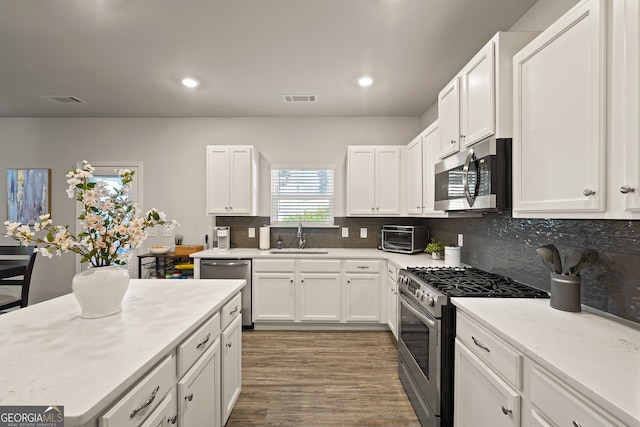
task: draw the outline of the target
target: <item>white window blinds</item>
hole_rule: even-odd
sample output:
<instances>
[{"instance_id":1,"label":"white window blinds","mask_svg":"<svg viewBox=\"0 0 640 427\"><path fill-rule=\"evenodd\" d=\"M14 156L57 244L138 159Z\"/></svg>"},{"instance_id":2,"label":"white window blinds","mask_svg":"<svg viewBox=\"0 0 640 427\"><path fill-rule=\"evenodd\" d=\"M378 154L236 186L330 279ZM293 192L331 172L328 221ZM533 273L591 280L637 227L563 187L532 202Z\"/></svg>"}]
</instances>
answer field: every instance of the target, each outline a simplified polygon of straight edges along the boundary
<instances>
[{"instance_id":1,"label":"white window blinds","mask_svg":"<svg viewBox=\"0 0 640 427\"><path fill-rule=\"evenodd\" d=\"M273 168L271 172L271 225L288 225L302 223L308 226L334 226L334 169L330 168Z\"/></svg>"}]
</instances>

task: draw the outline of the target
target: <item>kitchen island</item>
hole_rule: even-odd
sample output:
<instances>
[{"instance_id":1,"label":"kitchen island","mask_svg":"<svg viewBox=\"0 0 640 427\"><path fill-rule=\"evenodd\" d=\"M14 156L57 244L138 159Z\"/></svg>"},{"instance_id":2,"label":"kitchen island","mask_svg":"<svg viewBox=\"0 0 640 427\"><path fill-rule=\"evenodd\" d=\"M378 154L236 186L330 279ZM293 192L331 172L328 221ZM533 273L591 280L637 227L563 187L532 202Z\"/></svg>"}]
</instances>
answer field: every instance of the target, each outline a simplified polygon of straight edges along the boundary
<instances>
[{"instance_id":1,"label":"kitchen island","mask_svg":"<svg viewBox=\"0 0 640 427\"><path fill-rule=\"evenodd\" d=\"M132 280L123 302L123 310L118 314L98 319L81 319L79 306L71 294L57 298L0 316L0 338L3 344L0 350L2 373L0 377L0 405L64 405L65 426L97 426L100 417L151 370L158 365L168 363L167 374L174 379L171 388L175 389L175 381L180 378L180 366L176 377L176 351L180 362L180 346L210 323L219 334L221 327L219 317L224 317L223 309L236 299L246 281L239 280L202 280L198 281L150 280ZM207 339L209 345L217 341L215 335ZM139 425L140 421L131 417Z\"/></svg>"}]
</instances>

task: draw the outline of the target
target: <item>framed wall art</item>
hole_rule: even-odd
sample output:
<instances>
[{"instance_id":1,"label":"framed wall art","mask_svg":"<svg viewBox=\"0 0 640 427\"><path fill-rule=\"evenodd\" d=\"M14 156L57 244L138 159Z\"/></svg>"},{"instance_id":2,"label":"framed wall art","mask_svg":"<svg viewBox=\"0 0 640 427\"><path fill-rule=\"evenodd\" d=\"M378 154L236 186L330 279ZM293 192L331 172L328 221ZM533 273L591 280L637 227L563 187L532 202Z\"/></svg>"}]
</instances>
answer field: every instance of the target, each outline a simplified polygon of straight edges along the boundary
<instances>
[{"instance_id":1,"label":"framed wall art","mask_svg":"<svg viewBox=\"0 0 640 427\"><path fill-rule=\"evenodd\" d=\"M33 224L39 221L39 216L45 214L50 213L50 193L51 169L7 169L7 186L8 220L11 222L19 222L25 224Z\"/></svg>"}]
</instances>

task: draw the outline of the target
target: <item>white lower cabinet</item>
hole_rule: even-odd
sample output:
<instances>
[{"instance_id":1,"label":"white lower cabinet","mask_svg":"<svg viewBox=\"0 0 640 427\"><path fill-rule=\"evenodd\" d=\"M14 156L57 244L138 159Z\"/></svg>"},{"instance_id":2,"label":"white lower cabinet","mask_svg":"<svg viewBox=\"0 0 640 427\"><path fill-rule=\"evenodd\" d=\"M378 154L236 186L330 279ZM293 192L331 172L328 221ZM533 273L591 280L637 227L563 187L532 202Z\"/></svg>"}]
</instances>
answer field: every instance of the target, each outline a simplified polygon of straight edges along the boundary
<instances>
[{"instance_id":1,"label":"white lower cabinet","mask_svg":"<svg viewBox=\"0 0 640 427\"><path fill-rule=\"evenodd\" d=\"M397 283L398 267L389 262L387 266L387 286L388 290L387 295L387 323L396 340L398 337L398 287Z\"/></svg>"},{"instance_id":2,"label":"white lower cabinet","mask_svg":"<svg viewBox=\"0 0 640 427\"><path fill-rule=\"evenodd\" d=\"M242 316L236 316L234 320L223 330L221 342L222 346L222 426L226 423L237 400L241 391L242 363L241 365L242 345Z\"/></svg>"},{"instance_id":3,"label":"white lower cabinet","mask_svg":"<svg viewBox=\"0 0 640 427\"><path fill-rule=\"evenodd\" d=\"M456 324L454 403L454 426L459 427L475 426L570 427L609 427L625 425L564 381L565 375L561 373L552 374L538 362L527 357L516 350L518 337L501 338L465 313L458 310Z\"/></svg>"},{"instance_id":4,"label":"white lower cabinet","mask_svg":"<svg viewBox=\"0 0 640 427\"><path fill-rule=\"evenodd\" d=\"M279 323L344 323L348 322L387 323L387 282L380 279L380 273L385 261L372 260L310 259L300 259L254 260L253 287L253 319L256 324Z\"/></svg>"},{"instance_id":5,"label":"white lower cabinet","mask_svg":"<svg viewBox=\"0 0 640 427\"><path fill-rule=\"evenodd\" d=\"M340 273L301 273L299 283L299 319L302 321L322 321L339 322L341 319L341 290L342 286Z\"/></svg>"},{"instance_id":6,"label":"white lower cabinet","mask_svg":"<svg viewBox=\"0 0 640 427\"><path fill-rule=\"evenodd\" d=\"M346 322L377 322L381 320L380 305L381 298L380 273L380 261L374 260L347 260L345 263L345 305L346 309L345 318Z\"/></svg>"},{"instance_id":7,"label":"white lower cabinet","mask_svg":"<svg viewBox=\"0 0 640 427\"><path fill-rule=\"evenodd\" d=\"M463 344L456 339L455 356L455 363L456 381L455 386L454 425L458 427L475 426L510 427L520 426L520 394L502 379L487 365L478 358Z\"/></svg>"},{"instance_id":8,"label":"white lower cabinet","mask_svg":"<svg viewBox=\"0 0 640 427\"><path fill-rule=\"evenodd\" d=\"M178 419L175 395L175 390L168 393L159 405L141 426L142 427L169 427L177 424L177 417Z\"/></svg>"},{"instance_id":9,"label":"white lower cabinet","mask_svg":"<svg viewBox=\"0 0 640 427\"><path fill-rule=\"evenodd\" d=\"M254 272L253 276L252 303L253 318L254 322L267 321L295 321L295 260L289 260L279 259L277 260L254 260L253 265Z\"/></svg>"},{"instance_id":10,"label":"white lower cabinet","mask_svg":"<svg viewBox=\"0 0 640 427\"><path fill-rule=\"evenodd\" d=\"M179 426L184 427L208 425L214 427L220 427L220 368L220 341L218 337L210 347L178 383L178 418Z\"/></svg>"},{"instance_id":11,"label":"white lower cabinet","mask_svg":"<svg viewBox=\"0 0 640 427\"><path fill-rule=\"evenodd\" d=\"M99 420L100 427L120 427L139 426L154 410L165 396L175 387L176 377L176 358L173 352L163 359L158 365L142 378L137 383L126 395L114 404Z\"/></svg>"},{"instance_id":12,"label":"white lower cabinet","mask_svg":"<svg viewBox=\"0 0 640 427\"><path fill-rule=\"evenodd\" d=\"M540 368L533 366L531 380L531 418L535 419L537 425L550 427L555 426L594 427L610 427L619 426L618 422L598 413L593 404L589 403L556 380L552 378Z\"/></svg>"}]
</instances>

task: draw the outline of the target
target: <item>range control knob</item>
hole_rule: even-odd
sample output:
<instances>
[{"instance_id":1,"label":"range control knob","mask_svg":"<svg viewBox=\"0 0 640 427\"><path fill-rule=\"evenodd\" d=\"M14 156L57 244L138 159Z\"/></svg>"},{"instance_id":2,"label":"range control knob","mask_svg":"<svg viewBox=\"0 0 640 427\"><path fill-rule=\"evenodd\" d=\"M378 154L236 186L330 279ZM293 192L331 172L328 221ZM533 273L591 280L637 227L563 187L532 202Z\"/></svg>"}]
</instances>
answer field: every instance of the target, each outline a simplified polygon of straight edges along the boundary
<instances>
[{"instance_id":1,"label":"range control knob","mask_svg":"<svg viewBox=\"0 0 640 427\"><path fill-rule=\"evenodd\" d=\"M434 298L431 296L426 296L426 301L429 307L430 306L434 306L435 302Z\"/></svg>"}]
</instances>

